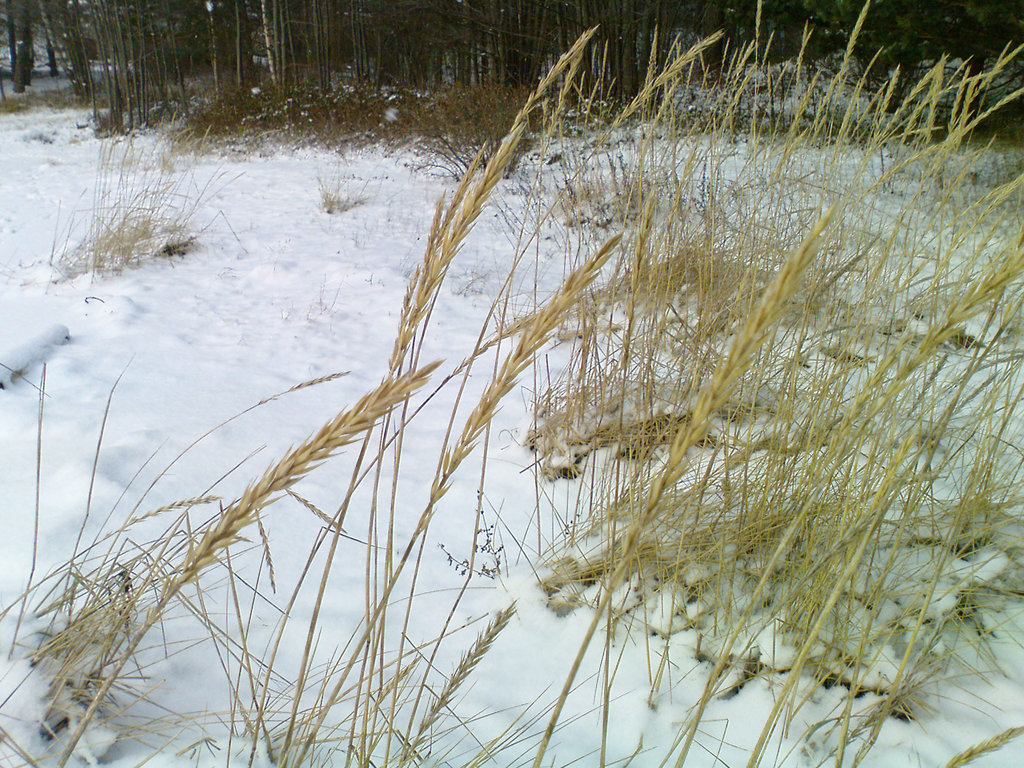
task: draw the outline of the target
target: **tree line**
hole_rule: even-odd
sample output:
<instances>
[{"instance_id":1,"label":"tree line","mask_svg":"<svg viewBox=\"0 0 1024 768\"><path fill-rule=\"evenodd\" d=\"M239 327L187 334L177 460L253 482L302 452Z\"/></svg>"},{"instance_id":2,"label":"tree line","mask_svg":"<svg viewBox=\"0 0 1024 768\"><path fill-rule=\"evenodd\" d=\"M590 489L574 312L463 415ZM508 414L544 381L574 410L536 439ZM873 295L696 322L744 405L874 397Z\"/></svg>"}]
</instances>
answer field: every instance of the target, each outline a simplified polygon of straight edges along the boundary
<instances>
[{"instance_id":1,"label":"tree line","mask_svg":"<svg viewBox=\"0 0 1024 768\"><path fill-rule=\"evenodd\" d=\"M2 0L14 89L23 89L30 79L38 40L44 38L52 70L62 69L82 95L104 102L114 122L126 128L149 121L155 107L185 96L187 83L197 74L211 75L217 88L243 88L267 81L276 87L306 83L327 91L348 77L379 87L393 85L427 89L449 83L521 86L533 84L559 53L588 28L599 27L585 66L585 76L602 84L610 97L627 97L638 91L649 69L667 56L670 49L723 29L723 41L705 57L709 66L755 37L772 40L773 56L795 56L810 29L808 53L819 57L844 48L861 11L862 0L640 0ZM1024 40L1024 0L876 0L858 37L866 58L881 49L880 65L910 67L945 53L971 61L978 68L1010 42Z\"/></svg>"}]
</instances>

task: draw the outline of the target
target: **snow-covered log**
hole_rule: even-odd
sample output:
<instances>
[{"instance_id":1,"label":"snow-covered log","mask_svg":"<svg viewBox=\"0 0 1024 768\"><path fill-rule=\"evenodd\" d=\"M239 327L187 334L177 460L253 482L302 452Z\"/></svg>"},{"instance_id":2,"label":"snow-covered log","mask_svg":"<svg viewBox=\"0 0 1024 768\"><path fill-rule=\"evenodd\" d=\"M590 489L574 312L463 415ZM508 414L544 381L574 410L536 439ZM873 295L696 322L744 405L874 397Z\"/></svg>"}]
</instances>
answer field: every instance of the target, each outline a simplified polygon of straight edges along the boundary
<instances>
[{"instance_id":1,"label":"snow-covered log","mask_svg":"<svg viewBox=\"0 0 1024 768\"><path fill-rule=\"evenodd\" d=\"M32 366L42 363L49 357L55 347L65 344L70 340L70 334L67 326L55 324L25 344L12 348L0 351L0 391L10 386L14 380L25 375Z\"/></svg>"}]
</instances>

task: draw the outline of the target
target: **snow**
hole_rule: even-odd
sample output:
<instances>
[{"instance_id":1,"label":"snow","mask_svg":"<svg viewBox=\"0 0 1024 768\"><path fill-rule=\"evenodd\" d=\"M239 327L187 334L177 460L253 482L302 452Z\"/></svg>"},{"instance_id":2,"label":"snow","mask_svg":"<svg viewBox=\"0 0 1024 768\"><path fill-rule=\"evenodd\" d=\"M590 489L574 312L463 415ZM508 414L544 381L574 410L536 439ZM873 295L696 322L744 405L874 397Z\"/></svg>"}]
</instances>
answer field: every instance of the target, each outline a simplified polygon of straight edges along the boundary
<instances>
[{"instance_id":1,"label":"snow","mask_svg":"<svg viewBox=\"0 0 1024 768\"><path fill-rule=\"evenodd\" d=\"M31 754L52 750L35 725L47 718L47 680L27 662L36 628L29 614L12 648L20 596L27 585L67 561L79 540L86 542L165 503L212 494L229 501L275 459L378 383L386 371L408 278L422 257L437 200L454 192L454 182L428 170L413 153L351 148L339 152L289 147L168 155L155 134L114 146L116 152L137 152L146 168L165 167L194 205L188 228L195 244L182 256L157 257L119 274L64 277L59 260L87 237L103 149L82 112L38 110L0 117L0 385L0 515L0 606L16 606L0 624L0 728ZM493 765L526 763L591 619L587 610L555 613L548 605L530 561L556 541L576 485L533 478L534 456L523 446L535 382L528 374L499 412L489 436L486 488L478 498L481 452L459 473L433 522L417 577L421 599L405 630L415 643L436 637L465 578L457 565L472 553L476 528L490 529L489 548L478 554L477 566L500 572L498 580L476 576L454 611L456 632L433 663L451 670L487 619L515 600L517 613L477 668L454 708L471 726L473 742L452 746L452 759L493 737L511 742ZM710 665L699 661L693 633L675 631L699 618L705 607L675 591L650 594L632 623L594 641L584 660L544 765L599 764L602 650L607 643L615 667L607 760L658 766L703 688ZM125 768L147 761L158 768L216 765L249 756L226 726L230 691L218 656L185 620L168 623L161 640L146 648L144 712L180 716L160 733L132 728L133 719L89 728L75 759ZM931 711L913 723L887 721L864 765L885 768L942 764L958 751L1024 721L1024 659L1017 639L1024 617L1019 613L997 617L996 672L930 696ZM505 179L451 269L426 337L421 360L443 359L442 376L471 351L518 247L510 219L526 208L526 183ZM781 684L758 676L711 704L686 766L744 765ZM398 541L407 541L424 504L456 393L449 385L415 418L403 450L403 506L396 515ZM278 585L294 583L323 522L293 498L283 498L263 516ZM795 735L843 711L840 690L814 690L787 733L774 736L766 765L815 765L835 747L836 734L824 726L802 741ZM319 639L325 658L360 625L365 547L343 539L320 624L338 635ZM528 246L532 262L513 294L518 306L553 292L568 266L555 237L542 238ZM952 559L932 610L949 611L962 584L995 580L1008 566L1005 553L981 551L969 561ZM298 491L330 516L347 477L344 466L317 469ZM268 644L289 589L274 594L264 576L248 642ZM746 647L783 667L796 655L768 625ZM353 206L329 216L321 207L317 179L335 178L352 193ZM301 620L285 632L280 670L295 669L306 638ZM976 760L975 766L1005 766L1012 745ZM366 515L354 514L345 531L356 540L367 535ZM137 540L163 530L159 520L142 520ZM336 379L275 397L303 382L336 374ZM477 395L487 378L484 364L467 385ZM664 660L662 685L652 686L652 665ZM225 596L212 589L215 611L229 612ZM303 593L294 611L310 611L313 597ZM5 766L21 761L0 744ZM248 552L239 561L258 566L259 553ZM875 665L880 678L900 659Z\"/></svg>"}]
</instances>

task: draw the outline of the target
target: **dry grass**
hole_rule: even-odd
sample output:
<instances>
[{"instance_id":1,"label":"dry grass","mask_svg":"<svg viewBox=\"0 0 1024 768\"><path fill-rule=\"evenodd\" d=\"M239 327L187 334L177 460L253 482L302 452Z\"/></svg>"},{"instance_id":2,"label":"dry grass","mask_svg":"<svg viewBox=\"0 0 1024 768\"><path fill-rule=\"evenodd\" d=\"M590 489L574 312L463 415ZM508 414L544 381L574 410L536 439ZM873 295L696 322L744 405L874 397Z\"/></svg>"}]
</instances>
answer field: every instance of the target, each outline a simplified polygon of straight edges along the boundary
<instances>
[{"instance_id":1,"label":"dry grass","mask_svg":"<svg viewBox=\"0 0 1024 768\"><path fill-rule=\"evenodd\" d=\"M329 172L318 175L317 182L320 198L320 208L329 215L344 213L366 202L367 198L365 194L366 183L359 187L353 187L353 180L347 177L340 165Z\"/></svg>"},{"instance_id":2,"label":"dry grass","mask_svg":"<svg viewBox=\"0 0 1024 768\"><path fill-rule=\"evenodd\" d=\"M60 763L94 748L96 722L125 706L113 695L124 682L152 628L166 620L169 608L179 600L185 588L197 582L204 572L219 564L229 548L241 542L244 530L257 525L262 510L341 448L366 434L389 412L428 382L436 362L413 372L389 378L280 459L236 499L201 526L193 527L189 519L193 508L217 500L208 498L187 500L152 511L145 518L183 509L163 535L137 553L132 552L132 521L111 536L108 552L84 570L77 558L48 581L55 585L36 614L51 619L32 661L46 670L51 682L52 705L43 727L61 746ZM78 746L88 729L93 729L82 753Z\"/></svg>"},{"instance_id":3,"label":"dry grass","mask_svg":"<svg viewBox=\"0 0 1024 768\"><path fill-rule=\"evenodd\" d=\"M116 273L152 259L177 257L185 254L195 245L191 222L209 189L197 187L189 172L177 172L167 150L138 151L130 140L104 142L99 159L89 230L82 244L68 248L55 261L54 265L64 277L74 277L83 273L102 274Z\"/></svg>"},{"instance_id":4,"label":"dry grass","mask_svg":"<svg viewBox=\"0 0 1024 768\"><path fill-rule=\"evenodd\" d=\"M991 752L999 749L1006 744L1024 734L1024 727L1015 727L1006 730L999 734L972 747L957 755L946 764L945 768L960 768L973 762L980 757Z\"/></svg>"},{"instance_id":5,"label":"dry grass","mask_svg":"<svg viewBox=\"0 0 1024 768\"><path fill-rule=\"evenodd\" d=\"M991 76L948 78L939 65L895 104L891 85L873 93L843 71L823 85L807 72L809 94L781 132L762 133L748 62L765 52L750 48L723 77L721 96L690 123L668 106L693 87L684 68L659 83L656 99L642 96L624 111L648 116L638 133L625 141L614 124L603 142L567 143L563 197L585 201L618 170L605 221L629 225L615 281L580 308L562 337L577 339L563 379L540 400L532 443L549 478L578 477L592 489L565 546L555 548L546 588L557 611L592 603L591 634L625 610L639 616L672 606L655 631L665 639L651 648L651 702L672 689L671 668L694 661L673 658L669 636L683 630L697 637L698 657L713 664L704 695L678 735L676 765L683 764L710 700L732 694L753 677L779 674L776 702L748 764L759 764L777 728L788 728L812 690L821 683L848 689L845 708L824 731L837 766L850 750L860 762L887 717L914 718L927 704L919 683L976 668L998 605L1019 573L1018 421L1020 341L1024 245L1015 208L1024 185L1021 175L994 184L976 183L979 153L966 142L979 118L954 111L940 126L939 107L963 89L982 88ZM627 584L642 596L620 610L616 601ZM869 708L860 703L864 692L877 694ZM566 677L569 691L583 652Z\"/></svg>"},{"instance_id":6,"label":"dry grass","mask_svg":"<svg viewBox=\"0 0 1024 768\"><path fill-rule=\"evenodd\" d=\"M69 87L54 90L48 89L34 90L30 87L24 94L12 94L11 86L8 82L5 86L6 98L0 100L0 115L9 114L17 114L37 109L67 109L84 106L85 102L74 94L73 90Z\"/></svg>"}]
</instances>

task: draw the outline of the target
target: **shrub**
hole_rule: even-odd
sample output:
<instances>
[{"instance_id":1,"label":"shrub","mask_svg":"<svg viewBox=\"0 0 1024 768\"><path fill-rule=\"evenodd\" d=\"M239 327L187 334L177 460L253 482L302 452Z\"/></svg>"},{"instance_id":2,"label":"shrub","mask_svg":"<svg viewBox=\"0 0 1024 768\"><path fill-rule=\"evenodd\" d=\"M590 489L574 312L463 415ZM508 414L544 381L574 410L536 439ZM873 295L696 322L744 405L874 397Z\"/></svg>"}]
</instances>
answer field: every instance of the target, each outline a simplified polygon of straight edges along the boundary
<instances>
[{"instance_id":1,"label":"shrub","mask_svg":"<svg viewBox=\"0 0 1024 768\"><path fill-rule=\"evenodd\" d=\"M312 88L258 89L220 93L188 118L184 131L193 136L260 138L287 136L293 140L306 141L333 147L348 141L371 141L395 144L414 143L425 155L425 164L435 166L457 179L465 173L477 152L484 151L485 159L497 148L530 91L491 84L476 86L449 86L425 93L406 90L377 91L356 83L327 93ZM518 144L512 166L531 144L526 138ZM539 129L540 117L532 114L528 119L530 128Z\"/></svg>"}]
</instances>

